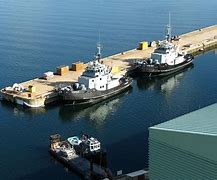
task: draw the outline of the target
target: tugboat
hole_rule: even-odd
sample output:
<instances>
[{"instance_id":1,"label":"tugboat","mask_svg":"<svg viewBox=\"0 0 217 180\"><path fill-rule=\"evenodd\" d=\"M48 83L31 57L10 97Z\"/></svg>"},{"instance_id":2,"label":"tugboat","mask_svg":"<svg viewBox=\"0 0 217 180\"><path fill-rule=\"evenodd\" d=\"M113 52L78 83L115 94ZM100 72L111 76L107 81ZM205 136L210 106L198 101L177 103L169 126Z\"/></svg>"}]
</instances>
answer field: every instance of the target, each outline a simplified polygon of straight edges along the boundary
<instances>
[{"instance_id":1,"label":"tugboat","mask_svg":"<svg viewBox=\"0 0 217 180\"><path fill-rule=\"evenodd\" d=\"M92 137L90 137L86 134L81 134L83 135L79 138L78 136L75 136L67 138L67 140L74 148L76 152L76 153L89 160L94 160L92 161L100 165L105 167L107 166L106 157L107 154L105 150L101 148L101 144L96 138Z\"/></svg>"},{"instance_id":2,"label":"tugboat","mask_svg":"<svg viewBox=\"0 0 217 180\"><path fill-rule=\"evenodd\" d=\"M89 62L87 67L83 74L78 78L78 82L66 87L62 88L59 90L59 94L64 102L64 103L69 104L75 105L94 104L98 102L102 101L117 94L122 92L132 85L132 78L125 76L113 76L111 72L111 68L107 67L106 65L102 64L100 59L101 55L101 49L100 42L98 46L97 45L98 51L98 52L94 61Z\"/></svg>"},{"instance_id":3,"label":"tugboat","mask_svg":"<svg viewBox=\"0 0 217 180\"><path fill-rule=\"evenodd\" d=\"M85 179L102 179L109 178L112 176L109 171L109 170L102 167L76 154L76 152L73 146L67 141L63 141L62 142L61 137L59 134L55 134L50 136L50 144L49 151L52 155L69 168L80 175Z\"/></svg>"},{"instance_id":4,"label":"tugboat","mask_svg":"<svg viewBox=\"0 0 217 180\"><path fill-rule=\"evenodd\" d=\"M178 47L176 46L172 43L171 32L170 20L169 19L169 23L166 28L166 40L162 41L154 51L151 55L151 56L147 61L143 62L137 62L137 68L138 72L148 76L162 76L170 74L180 70L189 65L193 62L194 57L190 54L183 55L178 52Z\"/></svg>"}]
</instances>

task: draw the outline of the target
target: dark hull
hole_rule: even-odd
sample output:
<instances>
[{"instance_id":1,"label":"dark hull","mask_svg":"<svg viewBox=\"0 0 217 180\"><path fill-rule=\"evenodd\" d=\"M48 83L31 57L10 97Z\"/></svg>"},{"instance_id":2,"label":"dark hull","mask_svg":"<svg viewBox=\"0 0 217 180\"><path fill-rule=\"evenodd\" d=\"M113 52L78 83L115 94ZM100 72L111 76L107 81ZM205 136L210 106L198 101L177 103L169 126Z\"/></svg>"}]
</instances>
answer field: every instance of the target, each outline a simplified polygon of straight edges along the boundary
<instances>
[{"instance_id":1,"label":"dark hull","mask_svg":"<svg viewBox=\"0 0 217 180\"><path fill-rule=\"evenodd\" d=\"M91 160L95 163L98 164L103 167L107 167L107 152L101 149L100 151L94 152L87 152L83 150L85 148L81 148L83 147L79 145L75 145L74 148L77 154L78 154L82 157L87 158L85 159Z\"/></svg>"},{"instance_id":2,"label":"dark hull","mask_svg":"<svg viewBox=\"0 0 217 180\"><path fill-rule=\"evenodd\" d=\"M123 92L128 89L131 85L132 84L132 80L131 78L127 81L122 83L118 86L114 88L107 90L104 91L88 90L79 91L65 92L59 95L63 96L62 97L62 101L63 100L65 104L76 105L94 104L102 101L112 97Z\"/></svg>"},{"instance_id":3,"label":"dark hull","mask_svg":"<svg viewBox=\"0 0 217 180\"><path fill-rule=\"evenodd\" d=\"M62 163L76 173L81 176L85 179L103 179L107 177L108 177L106 171L99 166L95 164L93 164L93 169L91 175L90 172L91 166L89 161L83 158L78 156L77 158L70 160L68 160L60 155L60 154L50 149L49 152Z\"/></svg>"},{"instance_id":4,"label":"dark hull","mask_svg":"<svg viewBox=\"0 0 217 180\"><path fill-rule=\"evenodd\" d=\"M157 65L149 66L145 65L138 67L138 72L148 76L165 76L181 70L186 67L192 64L193 60L193 57L190 58L192 59L188 59L182 63L179 63L181 64L171 66L167 65Z\"/></svg>"}]
</instances>

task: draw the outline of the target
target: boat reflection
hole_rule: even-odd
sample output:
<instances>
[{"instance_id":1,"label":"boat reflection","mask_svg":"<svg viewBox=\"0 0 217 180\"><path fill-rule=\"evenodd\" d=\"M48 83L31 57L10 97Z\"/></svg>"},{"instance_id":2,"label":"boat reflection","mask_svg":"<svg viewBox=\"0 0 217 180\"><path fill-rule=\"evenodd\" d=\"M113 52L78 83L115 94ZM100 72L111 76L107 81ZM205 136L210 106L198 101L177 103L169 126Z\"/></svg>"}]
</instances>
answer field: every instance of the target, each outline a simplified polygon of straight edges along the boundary
<instances>
[{"instance_id":1,"label":"boat reflection","mask_svg":"<svg viewBox=\"0 0 217 180\"><path fill-rule=\"evenodd\" d=\"M178 86L179 85L179 81L183 78L184 74L183 72L181 73L180 73L169 78L170 79L164 80L166 81L162 84L161 84L160 88L161 86L161 92L166 94L170 94L174 88Z\"/></svg>"},{"instance_id":2,"label":"boat reflection","mask_svg":"<svg viewBox=\"0 0 217 180\"><path fill-rule=\"evenodd\" d=\"M30 116L42 114L47 112L48 109L44 107L36 108L26 108L20 105L14 104L11 103L3 100L1 100L1 106L6 109L12 112L14 112L12 113L16 116L23 116L24 114L26 115L30 115Z\"/></svg>"},{"instance_id":3,"label":"boat reflection","mask_svg":"<svg viewBox=\"0 0 217 180\"><path fill-rule=\"evenodd\" d=\"M171 75L163 77L150 77L152 78L146 77L139 77L135 80L137 80L137 87L142 90L144 89L146 90L150 90L154 91L155 90L160 91L165 94L170 94L174 88L178 86L180 81L184 76L188 70L192 69L194 65L192 63L191 65L181 71L175 73Z\"/></svg>"},{"instance_id":4,"label":"boat reflection","mask_svg":"<svg viewBox=\"0 0 217 180\"><path fill-rule=\"evenodd\" d=\"M120 106L122 102L122 98L121 97L130 93L132 91L130 90L129 90L124 93L102 102L89 107L85 107L77 106L79 107L71 106L67 106L65 105L60 107L59 115L62 120L67 121L76 120L74 121L79 120L82 118L86 118L92 122L90 123L93 123L95 127L100 127L104 124L106 120L110 115L115 113Z\"/></svg>"}]
</instances>

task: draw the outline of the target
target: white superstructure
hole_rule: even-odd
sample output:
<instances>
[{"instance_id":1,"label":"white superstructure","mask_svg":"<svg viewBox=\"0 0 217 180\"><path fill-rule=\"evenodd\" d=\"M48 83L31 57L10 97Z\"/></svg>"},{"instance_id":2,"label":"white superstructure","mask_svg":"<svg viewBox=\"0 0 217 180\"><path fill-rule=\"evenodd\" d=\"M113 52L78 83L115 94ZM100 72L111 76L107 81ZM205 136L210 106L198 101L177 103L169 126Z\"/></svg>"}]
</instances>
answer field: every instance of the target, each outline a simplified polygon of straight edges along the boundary
<instances>
[{"instance_id":1,"label":"white superstructure","mask_svg":"<svg viewBox=\"0 0 217 180\"><path fill-rule=\"evenodd\" d=\"M151 64L160 64L175 65L179 64L185 61L184 55L179 54L178 51L178 47L177 47L173 44L167 40L160 43L160 44L155 51L151 54L150 63Z\"/></svg>"},{"instance_id":2,"label":"white superstructure","mask_svg":"<svg viewBox=\"0 0 217 180\"><path fill-rule=\"evenodd\" d=\"M100 142L95 138L91 137L92 138L88 138L87 144L89 147L89 151L92 152L99 151L101 148Z\"/></svg>"},{"instance_id":3,"label":"white superstructure","mask_svg":"<svg viewBox=\"0 0 217 180\"><path fill-rule=\"evenodd\" d=\"M88 63L88 65L85 71L78 79L78 84L75 84L75 89L95 89L99 91L107 90L115 87L119 85L120 84L119 79L120 81L120 77L113 77L112 73L111 72L111 68L107 67L106 65L102 64L97 60L96 60Z\"/></svg>"},{"instance_id":4,"label":"white superstructure","mask_svg":"<svg viewBox=\"0 0 217 180\"><path fill-rule=\"evenodd\" d=\"M170 12L169 14L169 23L166 27L166 31L165 36L166 40L161 42L160 43L156 50L151 54L150 63L151 64L165 64L171 66L177 65L185 61L186 60L184 56L178 52L178 46L176 46L172 43L171 42L172 37L171 34L171 29L170 16Z\"/></svg>"}]
</instances>

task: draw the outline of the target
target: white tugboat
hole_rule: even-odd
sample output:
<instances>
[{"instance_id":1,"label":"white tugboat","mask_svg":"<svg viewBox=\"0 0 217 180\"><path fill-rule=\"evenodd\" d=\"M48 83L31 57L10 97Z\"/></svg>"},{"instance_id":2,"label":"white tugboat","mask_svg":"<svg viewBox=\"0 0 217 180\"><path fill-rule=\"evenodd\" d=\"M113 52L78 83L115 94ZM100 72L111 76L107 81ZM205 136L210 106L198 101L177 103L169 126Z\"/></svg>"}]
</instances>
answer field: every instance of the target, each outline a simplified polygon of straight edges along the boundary
<instances>
[{"instance_id":1,"label":"white tugboat","mask_svg":"<svg viewBox=\"0 0 217 180\"><path fill-rule=\"evenodd\" d=\"M132 79L128 77L124 76L113 76L111 72L111 68L108 67L100 62L101 51L101 47L100 44L96 47L98 48L98 52L94 61L89 62L87 67L83 74L78 78L78 82L66 87L60 89L59 92L60 96L62 96L62 99L65 103L70 104L76 105L77 104L81 105L84 104L93 104L99 102L115 95L122 92L128 88L132 83Z\"/></svg>"},{"instance_id":2,"label":"white tugboat","mask_svg":"<svg viewBox=\"0 0 217 180\"><path fill-rule=\"evenodd\" d=\"M139 72L146 74L144 75L153 76L161 76L170 74L179 70L191 64L194 58L191 54L188 54L184 55L179 53L178 50L178 46L175 46L171 41L171 30L170 21L166 29L166 40L161 42L155 50L151 55L151 57L145 62L140 62L137 68Z\"/></svg>"}]
</instances>

